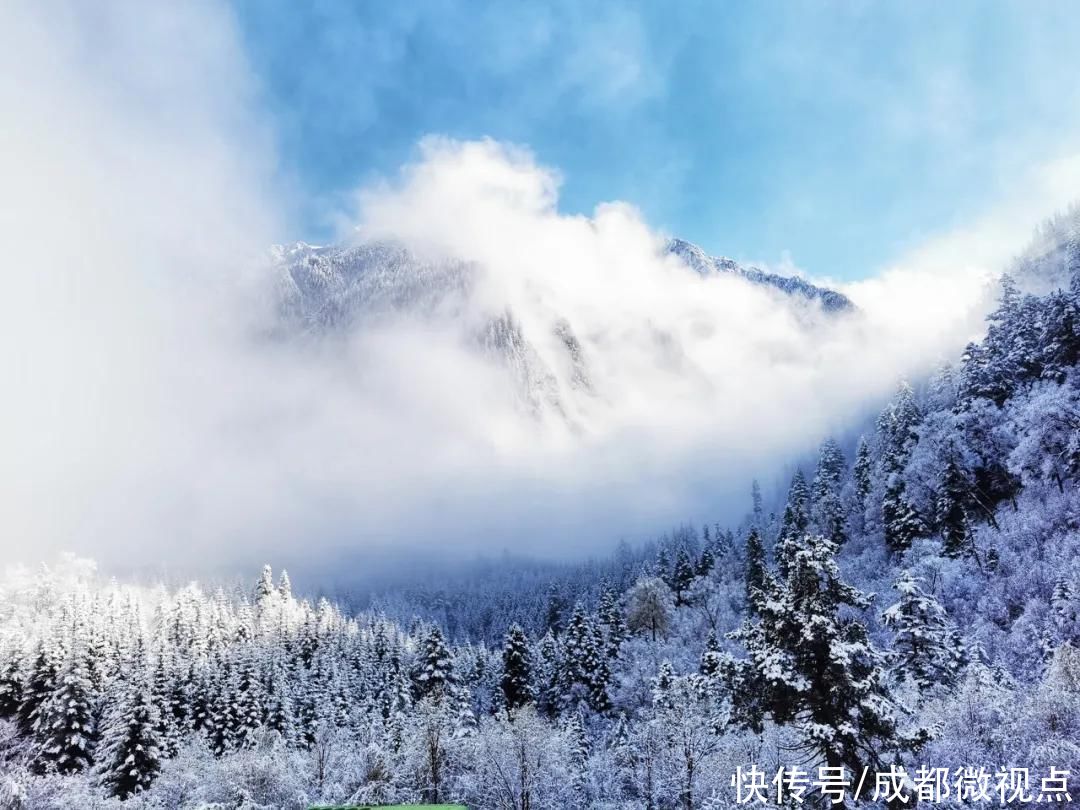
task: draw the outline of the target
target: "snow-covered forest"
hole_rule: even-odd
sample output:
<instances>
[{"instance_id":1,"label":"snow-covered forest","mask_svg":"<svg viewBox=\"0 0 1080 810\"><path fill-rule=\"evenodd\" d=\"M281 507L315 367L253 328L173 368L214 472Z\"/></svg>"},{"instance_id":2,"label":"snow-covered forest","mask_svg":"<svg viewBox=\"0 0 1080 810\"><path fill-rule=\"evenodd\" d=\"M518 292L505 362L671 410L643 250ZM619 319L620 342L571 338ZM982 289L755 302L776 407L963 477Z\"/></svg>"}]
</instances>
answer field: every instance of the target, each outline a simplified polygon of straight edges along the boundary
<instances>
[{"instance_id":1,"label":"snow-covered forest","mask_svg":"<svg viewBox=\"0 0 1080 810\"><path fill-rule=\"evenodd\" d=\"M1005 278L984 338L925 380L904 382L855 444L824 437L818 458L794 472L785 502L771 504L748 482L746 519L736 524L683 528L642 550L628 550L546 581L539 575L506 588L521 604L486 604L483 587L467 591L448 628L421 595L403 595L358 612L323 599L312 603L268 566L248 585L220 588L117 583L74 556L39 570L10 570L0 584L0 806L7 808L126 807L302 808L316 803L464 802L473 808L724 808L737 805L730 778L753 764L774 775L779 767L906 768L987 769L991 797L1001 768L1031 768L1033 795L1050 768L1069 770L1072 797L1080 798L1080 338L1080 209L1053 220Z\"/></svg>"}]
</instances>

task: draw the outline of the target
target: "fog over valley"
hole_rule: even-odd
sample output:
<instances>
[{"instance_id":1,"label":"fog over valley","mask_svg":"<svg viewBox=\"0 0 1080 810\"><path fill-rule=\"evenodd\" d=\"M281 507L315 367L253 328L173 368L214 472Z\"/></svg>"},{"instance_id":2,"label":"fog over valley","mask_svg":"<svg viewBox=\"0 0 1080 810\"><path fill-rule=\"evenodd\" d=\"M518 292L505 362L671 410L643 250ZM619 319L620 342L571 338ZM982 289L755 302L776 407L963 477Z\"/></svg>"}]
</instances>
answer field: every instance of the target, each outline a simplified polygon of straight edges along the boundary
<instances>
[{"instance_id":1,"label":"fog over valley","mask_svg":"<svg viewBox=\"0 0 1080 810\"><path fill-rule=\"evenodd\" d=\"M294 192L276 168L276 140L231 17L211 2L168 9L113 9L89 26L72 13L58 26L32 7L4 21L0 102L21 124L0 134L5 202L0 229L4 244L2 471L5 555L27 561L66 549L97 558L105 567L241 568L268 559L331 569L336 559L425 547L570 559L611 550L621 537L638 543L682 522L737 518L745 513L751 478L772 486L828 434L849 438L906 377L918 379L982 331L990 282L1024 245L1032 225L1067 201L1077 162L1034 163L1025 187L986 205L983 217L933 236L858 282L831 281L826 268L715 260L644 219L631 200L606 202L586 216L560 210L560 174L522 145L430 135L419 141L409 162L324 205L339 226L329 248L286 241L296 230ZM198 60L176 44L196 41Z\"/></svg>"}]
</instances>

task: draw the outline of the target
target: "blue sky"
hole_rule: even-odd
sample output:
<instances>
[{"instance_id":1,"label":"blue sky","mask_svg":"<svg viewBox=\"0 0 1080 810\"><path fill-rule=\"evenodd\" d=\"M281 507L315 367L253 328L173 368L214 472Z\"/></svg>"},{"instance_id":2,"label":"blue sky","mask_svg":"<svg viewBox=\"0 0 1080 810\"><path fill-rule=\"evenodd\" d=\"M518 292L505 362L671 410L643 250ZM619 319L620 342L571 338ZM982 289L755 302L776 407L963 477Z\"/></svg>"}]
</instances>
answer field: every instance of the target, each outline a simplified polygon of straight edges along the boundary
<instances>
[{"instance_id":1,"label":"blue sky","mask_svg":"<svg viewBox=\"0 0 1080 810\"><path fill-rule=\"evenodd\" d=\"M1069 2L817 2L533 3L234 0L238 24L278 145L282 173L295 192L298 232L281 238L327 239L344 197L357 186L390 175L415 154L416 141L430 132L463 139L489 137L527 146L563 175L562 210L587 213L605 199L635 203L652 225L738 259L778 263L786 256L813 275L852 279L868 275L927 238L960 225L1003 196L1031 165L1076 150L1080 124L1080 8Z\"/></svg>"}]
</instances>

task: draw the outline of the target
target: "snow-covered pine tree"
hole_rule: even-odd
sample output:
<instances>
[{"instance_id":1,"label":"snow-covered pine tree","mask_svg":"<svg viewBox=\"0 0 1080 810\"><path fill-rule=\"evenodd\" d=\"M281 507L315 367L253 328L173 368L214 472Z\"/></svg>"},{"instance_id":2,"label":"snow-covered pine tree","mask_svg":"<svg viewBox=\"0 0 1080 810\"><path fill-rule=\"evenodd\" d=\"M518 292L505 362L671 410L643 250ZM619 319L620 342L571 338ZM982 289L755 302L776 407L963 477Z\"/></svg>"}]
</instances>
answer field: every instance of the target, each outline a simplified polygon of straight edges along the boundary
<instances>
[{"instance_id":1,"label":"snow-covered pine tree","mask_svg":"<svg viewBox=\"0 0 1080 810\"><path fill-rule=\"evenodd\" d=\"M36 759L40 768L54 767L63 775L83 771L92 764L92 751L94 740L94 693L89 671L89 641L85 619L79 615L75 621L65 658L55 679L54 684L41 706L34 724L34 731L37 744Z\"/></svg>"},{"instance_id":2,"label":"snow-covered pine tree","mask_svg":"<svg viewBox=\"0 0 1080 810\"><path fill-rule=\"evenodd\" d=\"M841 618L841 609L865 609L871 600L841 580L835 559L836 545L826 538L814 535L805 537L791 558L787 577L769 585L770 594L760 603L757 622L748 621L731 636L744 645L749 656L743 660L726 659L723 675L730 693L736 721L759 731L766 717L781 725L792 725L801 737L800 747L808 757L832 767L846 766L859 773L863 766L878 767L884 754L913 748L922 738L900 732L895 707L887 691L881 655L871 644L864 625L855 619Z\"/></svg>"},{"instance_id":3,"label":"snow-covered pine tree","mask_svg":"<svg viewBox=\"0 0 1080 810\"><path fill-rule=\"evenodd\" d=\"M711 629L708 634L699 665L699 673L707 678L711 678L719 673L721 669L723 660L719 643L715 632Z\"/></svg>"},{"instance_id":4,"label":"snow-covered pine tree","mask_svg":"<svg viewBox=\"0 0 1080 810\"><path fill-rule=\"evenodd\" d=\"M628 630L618 596L614 589L609 586L605 585L602 590L598 608L598 619L605 636L605 645L606 653L609 659L617 658L622 644L627 636Z\"/></svg>"},{"instance_id":5,"label":"snow-covered pine tree","mask_svg":"<svg viewBox=\"0 0 1080 810\"><path fill-rule=\"evenodd\" d=\"M1051 609L1054 623L1058 630L1058 634L1063 642L1075 645L1080 644L1080 602L1077 598L1073 586L1065 576L1059 576L1055 581L1051 597Z\"/></svg>"},{"instance_id":6,"label":"snow-covered pine tree","mask_svg":"<svg viewBox=\"0 0 1080 810\"><path fill-rule=\"evenodd\" d=\"M272 597L276 592L273 581L273 574L271 566L267 563L263 568L254 589L254 604L259 608Z\"/></svg>"},{"instance_id":7,"label":"snow-covered pine tree","mask_svg":"<svg viewBox=\"0 0 1080 810\"><path fill-rule=\"evenodd\" d=\"M585 663L585 671L589 693L589 705L592 710L605 715L612 708L609 691L612 679L611 667L605 647L606 641L600 628L595 622L591 622L592 642L588 648Z\"/></svg>"},{"instance_id":8,"label":"snow-covered pine tree","mask_svg":"<svg viewBox=\"0 0 1080 810\"><path fill-rule=\"evenodd\" d=\"M628 798L633 797L636 792L635 775L637 763L637 753L631 739L629 723L625 714L621 712L609 736L608 747L611 753L613 763L615 770L615 784L620 795Z\"/></svg>"},{"instance_id":9,"label":"snow-covered pine tree","mask_svg":"<svg viewBox=\"0 0 1080 810\"><path fill-rule=\"evenodd\" d=\"M20 733L26 737L33 734L40 718L43 705L55 687L60 668L60 653L54 636L47 632L38 642L36 652L30 665L22 690L21 700L17 714L17 722Z\"/></svg>"},{"instance_id":10,"label":"snow-covered pine tree","mask_svg":"<svg viewBox=\"0 0 1080 810\"><path fill-rule=\"evenodd\" d=\"M841 490L846 464L842 450L834 439L830 438L821 445L818 465L813 484L812 518L818 532L827 537L839 546L846 540L845 517L841 495Z\"/></svg>"},{"instance_id":11,"label":"snow-covered pine tree","mask_svg":"<svg viewBox=\"0 0 1080 810\"><path fill-rule=\"evenodd\" d=\"M925 524L915 508L907 498L904 483L898 474L893 474L885 488L882 504L882 520L885 542L888 548L895 553L901 553L911 547L913 541L926 533Z\"/></svg>"},{"instance_id":12,"label":"snow-covered pine tree","mask_svg":"<svg viewBox=\"0 0 1080 810\"><path fill-rule=\"evenodd\" d=\"M955 557L967 556L974 553L969 504L972 499L968 482L954 459L950 457L943 472L935 505L937 523L942 539L943 551L946 556Z\"/></svg>"},{"instance_id":13,"label":"snow-covered pine tree","mask_svg":"<svg viewBox=\"0 0 1080 810\"><path fill-rule=\"evenodd\" d=\"M759 604L765 593L768 576L765 551L759 531L755 528L751 528L746 541L745 588L747 611L751 613L757 612Z\"/></svg>"},{"instance_id":14,"label":"snow-covered pine tree","mask_svg":"<svg viewBox=\"0 0 1080 810\"><path fill-rule=\"evenodd\" d=\"M669 693L675 681L676 676L672 665L669 660L665 659L658 668L656 676L652 680L652 700L654 705L664 705L669 698Z\"/></svg>"},{"instance_id":15,"label":"snow-covered pine tree","mask_svg":"<svg viewBox=\"0 0 1080 810\"><path fill-rule=\"evenodd\" d=\"M160 771L162 754L158 732L159 718L150 686L140 680L140 674L134 674L132 683L122 682L113 690L117 700L106 710L96 769L101 783L111 795L124 799L148 788Z\"/></svg>"},{"instance_id":16,"label":"snow-covered pine tree","mask_svg":"<svg viewBox=\"0 0 1080 810\"><path fill-rule=\"evenodd\" d=\"M172 647L161 643L154 658L152 677L152 696L157 707L158 724L155 730L158 738L162 756L167 758L176 755L189 729L188 702L184 681L181 676L182 670L172 654Z\"/></svg>"},{"instance_id":17,"label":"snow-covered pine tree","mask_svg":"<svg viewBox=\"0 0 1080 810\"><path fill-rule=\"evenodd\" d=\"M752 515L753 527L759 530L763 530L764 514L763 500L759 483L755 478L751 484Z\"/></svg>"},{"instance_id":18,"label":"snow-covered pine tree","mask_svg":"<svg viewBox=\"0 0 1080 810\"><path fill-rule=\"evenodd\" d=\"M510 627L505 640L502 659L503 663L501 682L501 687L506 709L514 710L534 699L534 693L532 683L532 659L529 641L520 625L515 624Z\"/></svg>"},{"instance_id":19,"label":"snow-covered pine tree","mask_svg":"<svg viewBox=\"0 0 1080 810\"><path fill-rule=\"evenodd\" d=\"M1071 370L1080 363L1080 300L1072 290L1056 290L1047 295L1043 308L1043 335L1039 349L1039 362L1042 378L1060 383L1064 381Z\"/></svg>"},{"instance_id":20,"label":"snow-covered pine tree","mask_svg":"<svg viewBox=\"0 0 1080 810\"><path fill-rule=\"evenodd\" d=\"M598 657L595 648L595 638L591 621L582 603L578 601L565 630L563 641L563 652L559 677L561 695L560 700L563 709L575 710L591 701L593 668Z\"/></svg>"},{"instance_id":21,"label":"snow-covered pine tree","mask_svg":"<svg viewBox=\"0 0 1080 810\"><path fill-rule=\"evenodd\" d=\"M579 713L573 711L564 723L564 732L567 738L572 792L574 807L583 810L589 806L589 745L583 720Z\"/></svg>"},{"instance_id":22,"label":"snow-covered pine tree","mask_svg":"<svg viewBox=\"0 0 1080 810\"><path fill-rule=\"evenodd\" d=\"M292 684L285 665L280 658L275 657L266 668L263 691L266 697L266 727L280 735L288 745L297 741L297 732L292 693Z\"/></svg>"},{"instance_id":23,"label":"snow-covered pine tree","mask_svg":"<svg viewBox=\"0 0 1080 810\"><path fill-rule=\"evenodd\" d=\"M855 460L853 467L853 477L855 488L856 502L860 508L864 508L872 487L872 476L873 468L869 445L864 435L858 442Z\"/></svg>"},{"instance_id":24,"label":"snow-covered pine tree","mask_svg":"<svg viewBox=\"0 0 1080 810\"><path fill-rule=\"evenodd\" d=\"M234 731L237 727L235 698L234 693L235 681L230 663L223 655L210 670L210 689L208 697L207 722L205 727L208 747L217 756L223 756L231 750L235 738Z\"/></svg>"},{"instance_id":25,"label":"snow-covered pine tree","mask_svg":"<svg viewBox=\"0 0 1080 810\"><path fill-rule=\"evenodd\" d=\"M261 683L254 658L254 652L250 649L241 649L238 654L238 660L233 670L235 683L231 690L233 695L232 726L232 746L239 749L254 747L258 731L262 724L264 713L264 702Z\"/></svg>"},{"instance_id":26,"label":"snow-covered pine tree","mask_svg":"<svg viewBox=\"0 0 1080 810\"><path fill-rule=\"evenodd\" d=\"M886 545L894 552L902 552L909 548L912 542L926 533L925 523L907 496L903 473L918 438L917 429L923 418L910 385L905 382L900 385L896 395L879 417L877 425L882 451L880 462L885 485L882 503L882 521Z\"/></svg>"},{"instance_id":27,"label":"snow-covered pine tree","mask_svg":"<svg viewBox=\"0 0 1080 810\"><path fill-rule=\"evenodd\" d=\"M704 545L697 565L696 572L698 577L707 577L712 573L716 562L712 544L711 542Z\"/></svg>"},{"instance_id":28,"label":"snow-covered pine tree","mask_svg":"<svg viewBox=\"0 0 1080 810\"><path fill-rule=\"evenodd\" d=\"M102 691L109 679L116 673L117 665L113 647L106 631L99 621L91 624L90 631L89 671L91 683L96 691ZM100 606L95 608L95 616L101 616L97 612Z\"/></svg>"},{"instance_id":29,"label":"snow-covered pine tree","mask_svg":"<svg viewBox=\"0 0 1080 810\"><path fill-rule=\"evenodd\" d=\"M548 587L545 617L545 623L547 630L551 632L556 639L562 631L566 607L566 602L555 582Z\"/></svg>"},{"instance_id":30,"label":"snow-covered pine tree","mask_svg":"<svg viewBox=\"0 0 1080 810\"><path fill-rule=\"evenodd\" d=\"M685 605L688 592L696 576L695 568L688 552L685 548L680 548L676 555L676 559L671 579L671 585L674 592L676 605Z\"/></svg>"},{"instance_id":31,"label":"snow-covered pine tree","mask_svg":"<svg viewBox=\"0 0 1080 810\"><path fill-rule=\"evenodd\" d=\"M418 651L412 678L415 696L418 700L430 697L437 699L444 694L449 685L453 683L453 660L441 630L437 625L432 625L424 636Z\"/></svg>"},{"instance_id":32,"label":"snow-covered pine tree","mask_svg":"<svg viewBox=\"0 0 1080 810\"><path fill-rule=\"evenodd\" d=\"M778 568L782 576L786 576L792 558L806 535L809 524L809 493L802 471L798 469L793 477L776 544L775 556Z\"/></svg>"},{"instance_id":33,"label":"snow-covered pine tree","mask_svg":"<svg viewBox=\"0 0 1080 810\"><path fill-rule=\"evenodd\" d=\"M938 685L948 686L954 683L964 663L965 655L956 630L949 621L945 610L933 596L925 592L920 583L908 570L904 570L894 586L900 595L899 600L882 613L882 622L894 633L894 640L888 656L894 678L899 681L909 679L923 692Z\"/></svg>"},{"instance_id":34,"label":"snow-covered pine tree","mask_svg":"<svg viewBox=\"0 0 1080 810\"><path fill-rule=\"evenodd\" d=\"M283 601L287 602L292 599L292 590L291 581L287 571L283 569L280 575L277 590Z\"/></svg>"},{"instance_id":35,"label":"snow-covered pine tree","mask_svg":"<svg viewBox=\"0 0 1080 810\"><path fill-rule=\"evenodd\" d=\"M0 653L3 657L0 667L0 720L16 716L22 703L22 677L19 656L14 649L8 649Z\"/></svg>"},{"instance_id":36,"label":"snow-covered pine tree","mask_svg":"<svg viewBox=\"0 0 1080 810\"><path fill-rule=\"evenodd\" d=\"M665 544L661 546L657 554L655 569L657 575L669 588L673 588L673 579L672 577L673 567L668 548L665 540Z\"/></svg>"},{"instance_id":37,"label":"snow-covered pine tree","mask_svg":"<svg viewBox=\"0 0 1080 810\"><path fill-rule=\"evenodd\" d=\"M561 693L562 651L558 642L550 629L537 644L535 660L535 674L534 678L537 708L546 716L553 717L558 713Z\"/></svg>"},{"instance_id":38,"label":"snow-covered pine tree","mask_svg":"<svg viewBox=\"0 0 1080 810\"><path fill-rule=\"evenodd\" d=\"M470 738L476 735L478 727L477 717L473 709L471 697L468 689L461 686L458 686L452 689L452 702L454 706L455 717L454 724L454 736L459 739Z\"/></svg>"}]
</instances>

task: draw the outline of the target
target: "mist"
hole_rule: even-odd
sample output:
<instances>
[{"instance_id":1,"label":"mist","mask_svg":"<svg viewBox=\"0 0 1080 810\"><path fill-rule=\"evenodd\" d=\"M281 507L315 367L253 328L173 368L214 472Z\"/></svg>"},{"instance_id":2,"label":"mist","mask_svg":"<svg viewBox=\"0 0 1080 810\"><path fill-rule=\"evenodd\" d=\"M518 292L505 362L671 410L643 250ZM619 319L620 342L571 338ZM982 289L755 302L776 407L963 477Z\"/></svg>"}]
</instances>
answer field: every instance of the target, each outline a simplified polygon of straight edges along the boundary
<instances>
[{"instance_id":1,"label":"mist","mask_svg":"<svg viewBox=\"0 0 1080 810\"><path fill-rule=\"evenodd\" d=\"M273 124L260 112L259 93L228 9L211 1L162 6L99 3L91 19L77 3L10 3L0 14L0 176L4 177L0 229L4 250L0 359L6 380L0 410L0 505L4 556L28 561L68 549L113 566L212 569L261 563L357 566L416 548L451 556L490 551L567 558L610 549L618 539L645 540L676 522L727 519L746 511L750 478L767 476L876 407L904 376L918 376L958 351L980 329L992 278L1022 245L1035 222L1066 202L1080 174L1075 160L1034 166L1028 186L987 205L984 218L934 237L862 282L832 285L852 298L859 312L837 318L736 277L702 278L663 250L668 234L644 221L630 200L601 203L589 217L559 211L560 175L521 145L429 135L418 143L413 161L358 189L348 205L327 201L342 222L340 239L399 241L422 259L468 261L472 275L467 297L443 312L358 322L341 340L272 340L277 278L268 248L296 230L291 184L277 164ZM504 370L468 340L485 320L509 311L543 357L558 366L552 326L566 320L578 335L592 375L590 392L563 390L561 414L530 412Z\"/></svg>"}]
</instances>

